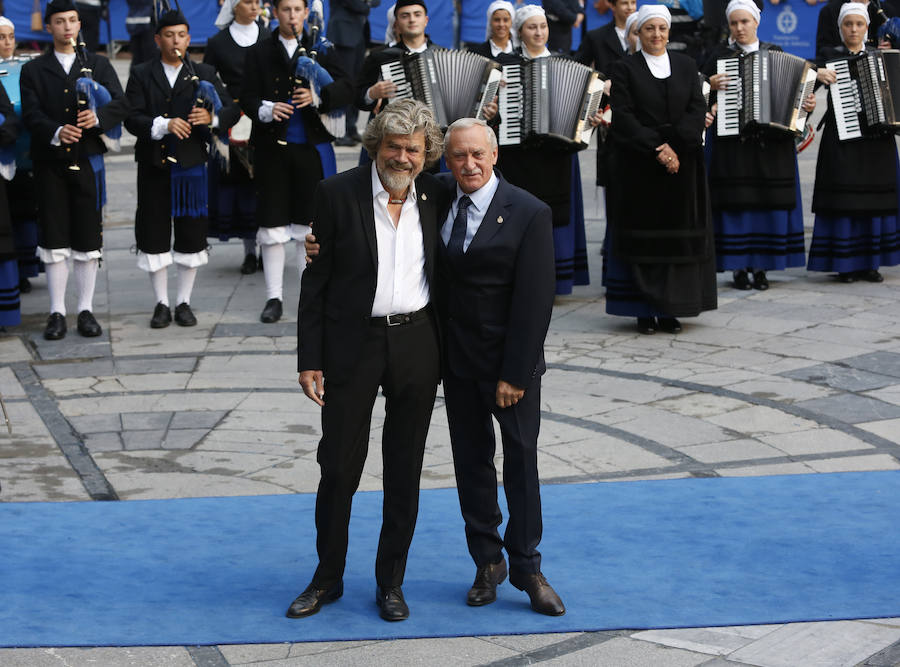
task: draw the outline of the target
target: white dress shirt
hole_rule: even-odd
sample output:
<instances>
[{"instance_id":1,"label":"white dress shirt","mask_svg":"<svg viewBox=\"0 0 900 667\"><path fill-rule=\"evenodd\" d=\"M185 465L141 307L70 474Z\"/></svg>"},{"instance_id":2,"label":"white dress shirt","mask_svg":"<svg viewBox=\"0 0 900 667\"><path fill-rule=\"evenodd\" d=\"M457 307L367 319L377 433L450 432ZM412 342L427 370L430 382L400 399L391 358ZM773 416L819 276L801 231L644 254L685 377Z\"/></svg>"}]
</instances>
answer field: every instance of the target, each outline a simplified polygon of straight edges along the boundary
<instances>
[{"instance_id":1,"label":"white dress shirt","mask_svg":"<svg viewBox=\"0 0 900 667\"><path fill-rule=\"evenodd\" d=\"M425 257L423 236L417 202L417 195L414 181L410 186L407 197L401 209L400 217L396 228L387 208L390 194L383 188L374 162L371 167L373 199L378 264L377 269L376 287L371 316L376 317L414 312L426 306L430 301L428 281L425 272Z\"/></svg>"},{"instance_id":2,"label":"white dress shirt","mask_svg":"<svg viewBox=\"0 0 900 667\"><path fill-rule=\"evenodd\" d=\"M511 54L513 51L512 39L508 39L505 47L503 48L499 47L493 40L489 40L489 45L493 58L501 54Z\"/></svg>"},{"instance_id":3,"label":"white dress shirt","mask_svg":"<svg viewBox=\"0 0 900 667\"><path fill-rule=\"evenodd\" d=\"M467 250L481 224L499 185L499 180L494 172L487 183L477 190L468 195L472 202L467 208L467 223L466 234L463 244L463 253ZM464 194L457 184L456 199L441 229L441 237L445 246L449 244L453 226L460 199Z\"/></svg>"}]
</instances>

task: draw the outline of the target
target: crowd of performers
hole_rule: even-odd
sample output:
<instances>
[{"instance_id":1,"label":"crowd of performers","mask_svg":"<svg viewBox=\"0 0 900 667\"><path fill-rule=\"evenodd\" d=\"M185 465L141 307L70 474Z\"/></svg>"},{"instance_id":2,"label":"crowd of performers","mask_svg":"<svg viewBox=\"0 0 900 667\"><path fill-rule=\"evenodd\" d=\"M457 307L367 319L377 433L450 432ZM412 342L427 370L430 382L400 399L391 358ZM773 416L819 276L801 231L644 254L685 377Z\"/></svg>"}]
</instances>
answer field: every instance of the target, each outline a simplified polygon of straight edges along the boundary
<instances>
[{"instance_id":1,"label":"crowd of performers","mask_svg":"<svg viewBox=\"0 0 900 667\"><path fill-rule=\"evenodd\" d=\"M201 64L187 57L191 27L177 8L162 13L155 27L159 57L133 68L124 92L108 60L79 45L80 18L72 0L51 0L43 17L54 44L41 56L16 58L12 23L0 18L0 55L5 73L0 90L0 254L0 327L19 324L19 293L30 291L29 279L45 270L50 306L44 338L61 339L67 331L65 298L70 266L76 282L77 331L88 338L102 334L91 304L102 247L101 211L105 198L103 155L125 128L136 136L137 190L135 233L138 266L150 276L154 304L150 327L194 326L191 296L198 269L208 262L208 239L240 239L245 246L241 273L264 272L266 296L260 319L268 324L282 318L286 246L296 244L297 272L302 277L313 193L319 181L337 171L332 142L346 133L342 110L350 106L376 114L397 92L396 85L382 76L382 64L405 54L440 48L427 38L428 12L424 0L400 0L389 10L386 46L368 54L357 77L345 71L306 0L280 0L274 4L275 30L262 27L259 0L225 0ZM830 98L823 122L812 205L816 221L807 261L795 136L765 128L731 137L717 136L716 96L729 86L728 75L717 73L717 60L766 47L757 37L761 9L751 0L731 0L726 9L729 37L700 61L668 47L672 16L664 5L635 6L635 0L616 0L611 23L587 34L574 58L604 74L608 105L589 119L598 128L597 183L605 187L607 216L603 269L607 313L635 318L641 333L681 331L679 319L716 308L716 272L732 270L735 289L768 289L767 271L806 265L809 271L835 272L839 280L881 282L880 267L900 264L897 148L891 132L840 142ZM517 145L501 145L497 167L508 181L533 193L552 207L557 295L589 282L579 160L573 144L534 137ZM486 41L469 49L501 64L564 56L548 52L548 21L541 7L496 0L487 8ZM817 86L834 84L836 75L824 63L863 53L871 36L871 15L864 3L845 2L833 14L839 39L818 63ZM495 128L503 119L495 101L483 108L483 115ZM168 265L177 265L174 310L169 301ZM712 92L705 100L698 71L706 76ZM814 111L815 95L807 96L803 109Z\"/></svg>"}]
</instances>

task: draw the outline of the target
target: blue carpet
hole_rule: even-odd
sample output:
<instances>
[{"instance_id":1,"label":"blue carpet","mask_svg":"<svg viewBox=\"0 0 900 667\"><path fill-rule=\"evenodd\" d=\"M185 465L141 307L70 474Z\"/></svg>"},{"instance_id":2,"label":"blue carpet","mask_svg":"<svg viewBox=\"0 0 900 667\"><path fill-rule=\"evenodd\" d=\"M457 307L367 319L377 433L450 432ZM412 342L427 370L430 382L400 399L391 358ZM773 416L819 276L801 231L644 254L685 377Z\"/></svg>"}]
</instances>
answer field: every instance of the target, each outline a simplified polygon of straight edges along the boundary
<instances>
[{"instance_id":1,"label":"blue carpet","mask_svg":"<svg viewBox=\"0 0 900 667\"><path fill-rule=\"evenodd\" d=\"M0 646L181 645L511 634L629 628L661 628L900 616L900 471L544 486L544 571L567 605L568 614L554 619L530 612L526 596L505 582L494 605L470 609L463 601L475 571L466 550L455 489L424 491L404 589L412 614L407 622L391 624L379 620L374 602L373 560L380 523L381 494L359 493L354 504L345 596L312 618L293 620L283 617L287 605L306 586L314 568L313 495L302 495L97 503L0 504Z\"/></svg>"}]
</instances>

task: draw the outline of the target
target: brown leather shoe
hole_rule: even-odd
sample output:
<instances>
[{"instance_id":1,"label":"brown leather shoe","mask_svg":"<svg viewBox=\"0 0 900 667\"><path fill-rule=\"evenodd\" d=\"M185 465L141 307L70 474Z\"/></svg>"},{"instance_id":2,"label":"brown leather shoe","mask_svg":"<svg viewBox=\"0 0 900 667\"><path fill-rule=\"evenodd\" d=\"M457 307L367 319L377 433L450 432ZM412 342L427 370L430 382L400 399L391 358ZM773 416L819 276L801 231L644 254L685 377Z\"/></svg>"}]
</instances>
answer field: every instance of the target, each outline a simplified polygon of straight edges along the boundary
<instances>
[{"instance_id":1,"label":"brown leather shoe","mask_svg":"<svg viewBox=\"0 0 900 667\"><path fill-rule=\"evenodd\" d=\"M565 614L565 608L560 598L546 580L542 573L517 574L510 572L510 582L514 587L527 593L530 599L532 609L539 613L552 616L560 616Z\"/></svg>"},{"instance_id":2,"label":"brown leather shoe","mask_svg":"<svg viewBox=\"0 0 900 667\"><path fill-rule=\"evenodd\" d=\"M472 606L481 606L494 602L496 598L496 587L506 579L508 571L505 559L501 557L499 563L491 563L478 568L476 574L474 582L467 595L467 605Z\"/></svg>"},{"instance_id":3,"label":"brown leather shoe","mask_svg":"<svg viewBox=\"0 0 900 667\"><path fill-rule=\"evenodd\" d=\"M321 589L313 582L294 600L287 611L286 616L290 618L298 618L312 615L318 612L322 605L339 599L343 593L343 583L340 581L329 589Z\"/></svg>"}]
</instances>

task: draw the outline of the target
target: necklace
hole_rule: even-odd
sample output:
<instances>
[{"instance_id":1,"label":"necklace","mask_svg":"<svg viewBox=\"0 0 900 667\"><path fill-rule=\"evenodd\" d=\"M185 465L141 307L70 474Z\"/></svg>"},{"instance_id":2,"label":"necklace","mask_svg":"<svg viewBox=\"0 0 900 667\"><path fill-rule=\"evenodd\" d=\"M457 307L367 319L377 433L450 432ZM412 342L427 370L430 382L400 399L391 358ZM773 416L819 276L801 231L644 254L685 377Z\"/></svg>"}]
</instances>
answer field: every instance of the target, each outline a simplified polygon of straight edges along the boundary
<instances>
[{"instance_id":1,"label":"necklace","mask_svg":"<svg viewBox=\"0 0 900 667\"><path fill-rule=\"evenodd\" d=\"M405 203L406 199L405 197L401 199L395 198L389 198L389 204L396 205L401 205Z\"/></svg>"}]
</instances>

